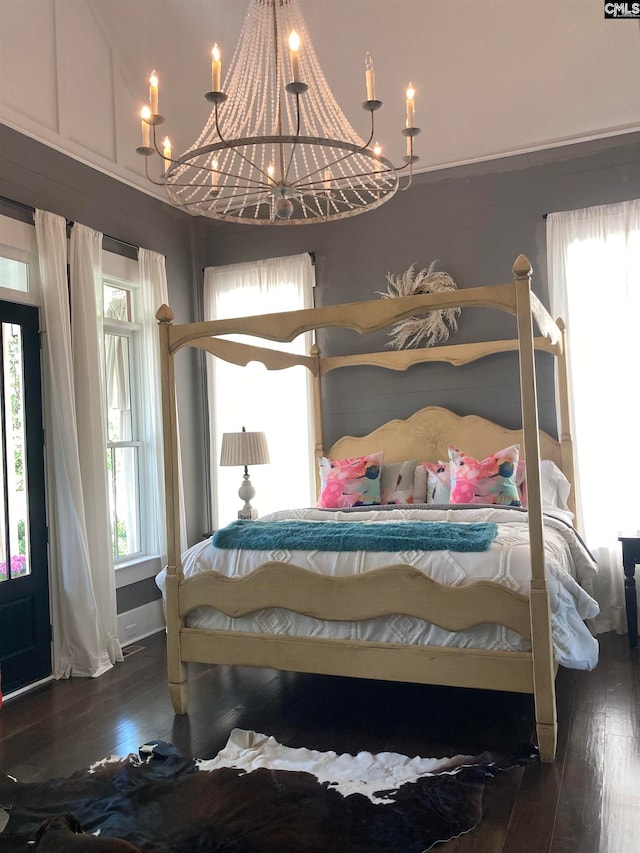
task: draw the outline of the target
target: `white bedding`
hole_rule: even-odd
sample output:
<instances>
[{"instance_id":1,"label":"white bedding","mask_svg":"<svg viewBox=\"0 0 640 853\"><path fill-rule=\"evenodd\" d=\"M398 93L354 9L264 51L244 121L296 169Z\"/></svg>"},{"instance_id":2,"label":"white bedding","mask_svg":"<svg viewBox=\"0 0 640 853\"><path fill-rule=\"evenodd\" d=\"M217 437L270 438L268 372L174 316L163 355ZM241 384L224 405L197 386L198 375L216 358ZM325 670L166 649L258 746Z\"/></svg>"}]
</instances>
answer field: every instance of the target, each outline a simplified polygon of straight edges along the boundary
<instances>
[{"instance_id":1,"label":"white bedding","mask_svg":"<svg viewBox=\"0 0 640 853\"><path fill-rule=\"evenodd\" d=\"M329 520L351 523L415 520L470 522L489 521L498 523L498 535L487 552L421 551L391 552L261 551L215 549L207 539L187 550L182 556L185 578L204 571L214 571L229 577L244 577L269 560L291 563L314 572L338 576L362 572L394 563L410 564L440 583L456 586L483 579L500 583L516 591L528 593L530 578L527 517L525 512L496 507L469 509L430 509L404 508L350 512L307 509L282 511L262 517L261 521L296 519L314 522ZM511 630L492 624L483 624L466 631L451 633L421 620L403 615L370 619L362 622L325 622L282 609L272 608L235 619L211 608L202 607L193 611L188 618L188 626L211 629L414 644L525 651L530 648L529 642ZM545 552L555 658L560 665L578 669L593 669L598 660L598 644L583 621L598 614L598 605L588 592L598 568L572 528L563 521L547 513L545 517ZM164 593L164 570L155 579Z\"/></svg>"}]
</instances>

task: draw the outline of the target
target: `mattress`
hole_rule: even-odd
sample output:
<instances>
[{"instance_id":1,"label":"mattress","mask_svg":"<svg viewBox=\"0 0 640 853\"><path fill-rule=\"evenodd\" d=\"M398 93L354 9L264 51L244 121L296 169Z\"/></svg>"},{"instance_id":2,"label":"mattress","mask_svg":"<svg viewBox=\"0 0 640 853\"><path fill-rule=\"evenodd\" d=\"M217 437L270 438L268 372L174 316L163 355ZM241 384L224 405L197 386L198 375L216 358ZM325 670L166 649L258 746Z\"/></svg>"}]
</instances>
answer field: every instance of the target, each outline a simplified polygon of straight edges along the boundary
<instances>
[{"instance_id":1,"label":"mattress","mask_svg":"<svg viewBox=\"0 0 640 853\"><path fill-rule=\"evenodd\" d=\"M490 580L527 595L530 587L529 536L526 511L499 507L451 508L406 508L376 508L356 511L308 509L286 510L265 516L258 521L281 521L294 519L315 523L338 521L347 524L381 524L406 521L451 521L464 524L494 522L498 532L487 551L458 552L452 550L422 551L408 547L401 551L359 551L291 550L282 547L272 550L238 550L214 547L209 539L196 544L182 555L185 579L210 570L231 578L245 577L267 561L289 563L315 573L337 576L362 573L391 564L408 564L444 585L459 586L480 580ZM399 614L356 622L324 621L279 608L269 608L235 619L209 607L199 607L190 613L187 622L189 627L280 635L527 652L531 642L510 629L494 624L482 624L454 634L415 617ZM550 603L553 645L556 661L566 667L589 670L596 666L599 646L584 621L597 616L598 605L589 592L598 568L582 541L561 514L544 513L545 564ZM155 579L164 595L165 569Z\"/></svg>"}]
</instances>

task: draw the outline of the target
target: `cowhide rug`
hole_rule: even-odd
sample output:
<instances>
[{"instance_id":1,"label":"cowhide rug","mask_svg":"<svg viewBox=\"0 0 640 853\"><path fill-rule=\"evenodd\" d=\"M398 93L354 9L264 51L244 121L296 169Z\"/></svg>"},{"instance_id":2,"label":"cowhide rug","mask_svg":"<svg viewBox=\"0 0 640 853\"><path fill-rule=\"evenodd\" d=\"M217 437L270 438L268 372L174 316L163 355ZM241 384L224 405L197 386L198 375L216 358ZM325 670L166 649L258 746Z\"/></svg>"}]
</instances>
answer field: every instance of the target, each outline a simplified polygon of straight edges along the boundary
<instances>
[{"instance_id":1,"label":"cowhide rug","mask_svg":"<svg viewBox=\"0 0 640 853\"><path fill-rule=\"evenodd\" d=\"M33 840L40 821L55 814L75 812L87 832L127 839L145 851L160 853L322 853L339 850L357 853L380 851L422 853L437 844L473 830L481 822L483 785L499 772L535 759L529 746L519 755L507 758L488 753L439 759L411 758L395 753L345 755L284 747L266 735L235 729L224 749L212 760L185 759L169 744L160 743L142 746L139 756L109 757L67 778L25 785L9 776L0 776L0 828L0 852L35 850Z\"/></svg>"}]
</instances>

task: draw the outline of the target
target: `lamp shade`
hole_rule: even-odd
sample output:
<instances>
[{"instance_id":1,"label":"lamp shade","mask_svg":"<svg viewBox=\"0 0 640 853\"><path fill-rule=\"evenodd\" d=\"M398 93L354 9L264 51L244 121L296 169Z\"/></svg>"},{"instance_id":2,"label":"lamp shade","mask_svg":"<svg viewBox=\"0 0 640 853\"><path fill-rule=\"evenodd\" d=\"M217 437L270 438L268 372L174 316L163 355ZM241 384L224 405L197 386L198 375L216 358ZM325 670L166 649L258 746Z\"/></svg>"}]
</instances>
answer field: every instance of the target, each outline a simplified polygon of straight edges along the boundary
<instances>
[{"instance_id":1,"label":"lamp shade","mask_svg":"<svg viewBox=\"0 0 640 853\"><path fill-rule=\"evenodd\" d=\"M265 433L261 432L243 432L223 433L220 462L220 466L245 466L270 463Z\"/></svg>"}]
</instances>

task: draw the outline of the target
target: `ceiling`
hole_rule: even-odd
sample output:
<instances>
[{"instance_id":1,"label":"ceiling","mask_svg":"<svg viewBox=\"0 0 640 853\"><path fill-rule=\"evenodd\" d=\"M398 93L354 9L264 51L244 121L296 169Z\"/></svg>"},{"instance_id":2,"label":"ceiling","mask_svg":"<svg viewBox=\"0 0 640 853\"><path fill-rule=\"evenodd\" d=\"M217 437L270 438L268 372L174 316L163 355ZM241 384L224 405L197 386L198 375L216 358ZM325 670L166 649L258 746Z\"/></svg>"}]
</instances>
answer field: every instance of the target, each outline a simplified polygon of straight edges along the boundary
<instances>
[{"instance_id":1,"label":"ceiling","mask_svg":"<svg viewBox=\"0 0 640 853\"><path fill-rule=\"evenodd\" d=\"M319 61L341 108L360 135L367 136L369 118L360 105L365 98L364 60L368 50L375 61L376 93L385 105L376 116L376 135L388 157L397 163L405 152L405 140L400 132L405 120L404 92L410 80L416 87L416 124L423 129L415 144L419 168L431 170L640 129L640 28L634 20L604 21L603 0L298 0ZM210 110L202 95L210 88L211 44L220 44L224 63L232 58L249 0L0 0L0 120L133 184L146 188L141 160L134 152L139 139L139 108L146 98L149 73L156 68L160 78L160 108L177 154L199 136ZM97 94L113 110L97 109Z\"/></svg>"}]
</instances>

